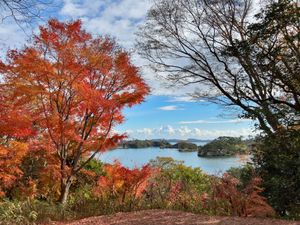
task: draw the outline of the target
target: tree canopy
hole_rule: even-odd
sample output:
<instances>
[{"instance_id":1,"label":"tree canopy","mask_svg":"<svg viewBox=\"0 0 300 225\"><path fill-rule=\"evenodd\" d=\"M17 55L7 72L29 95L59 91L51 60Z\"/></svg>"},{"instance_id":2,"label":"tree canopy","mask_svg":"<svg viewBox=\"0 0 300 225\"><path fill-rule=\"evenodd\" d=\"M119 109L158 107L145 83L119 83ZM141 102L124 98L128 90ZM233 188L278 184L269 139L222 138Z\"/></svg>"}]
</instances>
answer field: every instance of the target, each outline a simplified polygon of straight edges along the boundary
<instances>
[{"instance_id":1,"label":"tree canopy","mask_svg":"<svg viewBox=\"0 0 300 225\"><path fill-rule=\"evenodd\" d=\"M138 68L131 64L130 57L127 52L117 45L115 41L106 37L93 37L82 29L80 21L63 23L53 19L45 26L40 27L40 34L35 36L33 43L20 50L12 50L8 52L6 61L0 61L0 72L3 77L1 88L1 115L1 136L9 141L20 136L33 134L26 142L29 149L41 149L56 158L54 162L59 169L61 182L61 202L65 202L73 179L76 175L97 153L114 147L126 135L113 133L113 127L123 122L122 109L142 102L149 89L139 74ZM19 126L13 126L17 120Z\"/></svg>"}]
</instances>

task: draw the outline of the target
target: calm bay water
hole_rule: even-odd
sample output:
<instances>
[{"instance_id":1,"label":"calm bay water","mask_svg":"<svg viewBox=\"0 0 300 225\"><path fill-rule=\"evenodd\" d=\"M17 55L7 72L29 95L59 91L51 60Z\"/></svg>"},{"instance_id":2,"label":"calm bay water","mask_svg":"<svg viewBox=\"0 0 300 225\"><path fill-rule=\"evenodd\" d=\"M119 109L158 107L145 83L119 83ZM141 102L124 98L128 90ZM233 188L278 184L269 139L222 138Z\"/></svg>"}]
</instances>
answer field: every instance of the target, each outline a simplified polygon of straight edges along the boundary
<instances>
[{"instance_id":1,"label":"calm bay water","mask_svg":"<svg viewBox=\"0 0 300 225\"><path fill-rule=\"evenodd\" d=\"M155 159L157 157L172 157L173 159L183 161L185 165L190 166L194 168L199 167L205 172L209 174L220 174L226 171L231 167L238 167L246 163L242 162L239 157L228 157L208 158L198 157L196 152L180 152L176 149L163 149L151 147L150 148L130 149L117 149L102 153L97 156L98 159L104 162L109 163L113 163L114 160L118 160L125 166L129 168L140 167L148 163L151 159Z\"/></svg>"}]
</instances>

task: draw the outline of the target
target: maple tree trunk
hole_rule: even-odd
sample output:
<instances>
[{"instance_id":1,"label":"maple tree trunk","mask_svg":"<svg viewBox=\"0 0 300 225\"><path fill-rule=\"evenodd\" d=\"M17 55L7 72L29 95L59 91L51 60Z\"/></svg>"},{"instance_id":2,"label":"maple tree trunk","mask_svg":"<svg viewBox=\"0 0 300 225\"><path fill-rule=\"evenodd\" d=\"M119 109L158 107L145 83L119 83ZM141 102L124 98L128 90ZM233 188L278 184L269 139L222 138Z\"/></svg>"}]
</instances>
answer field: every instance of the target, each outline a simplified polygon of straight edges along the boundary
<instances>
[{"instance_id":1,"label":"maple tree trunk","mask_svg":"<svg viewBox=\"0 0 300 225\"><path fill-rule=\"evenodd\" d=\"M72 183L72 179L66 179L68 180L62 179L61 184L61 192L59 200L60 203L64 205L67 201L68 196L70 187Z\"/></svg>"}]
</instances>

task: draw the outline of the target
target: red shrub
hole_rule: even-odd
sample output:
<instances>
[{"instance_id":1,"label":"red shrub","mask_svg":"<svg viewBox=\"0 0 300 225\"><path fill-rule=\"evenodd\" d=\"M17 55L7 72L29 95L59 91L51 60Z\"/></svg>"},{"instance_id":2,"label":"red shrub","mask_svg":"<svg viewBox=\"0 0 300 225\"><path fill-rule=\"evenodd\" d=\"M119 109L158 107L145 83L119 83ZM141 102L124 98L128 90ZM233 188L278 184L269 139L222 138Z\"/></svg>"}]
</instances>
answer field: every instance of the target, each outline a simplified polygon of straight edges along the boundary
<instances>
[{"instance_id":1,"label":"red shrub","mask_svg":"<svg viewBox=\"0 0 300 225\"><path fill-rule=\"evenodd\" d=\"M112 165L106 165L104 169L106 173L106 176L102 176L99 178L97 186L94 188L94 192L95 196L105 198L113 198L118 200L121 204L128 200L132 201L140 197L146 188L148 184L148 182L154 171L148 164L139 169L136 168L132 170L122 166L119 162L116 162Z\"/></svg>"},{"instance_id":2,"label":"red shrub","mask_svg":"<svg viewBox=\"0 0 300 225\"><path fill-rule=\"evenodd\" d=\"M222 213L231 215L242 216L259 216L263 217L268 216L274 216L274 211L271 206L267 203L265 198L258 194L262 193L262 189L258 187L261 183L261 179L257 177L252 178L252 179L244 189L240 191L237 187L239 183L239 180L225 173L219 182L217 182L213 185L212 204L213 209L219 214Z\"/></svg>"}]
</instances>

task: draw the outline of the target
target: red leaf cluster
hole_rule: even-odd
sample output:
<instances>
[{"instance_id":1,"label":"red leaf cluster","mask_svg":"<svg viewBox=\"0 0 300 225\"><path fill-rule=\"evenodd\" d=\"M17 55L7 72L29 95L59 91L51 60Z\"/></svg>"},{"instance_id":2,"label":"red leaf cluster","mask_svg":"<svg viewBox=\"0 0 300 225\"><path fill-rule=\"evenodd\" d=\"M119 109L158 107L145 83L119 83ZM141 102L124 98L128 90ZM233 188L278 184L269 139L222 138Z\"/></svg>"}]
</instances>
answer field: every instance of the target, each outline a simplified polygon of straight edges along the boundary
<instances>
[{"instance_id":1,"label":"red leaf cluster","mask_svg":"<svg viewBox=\"0 0 300 225\"><path fill-rule=\"evenodd\" d=\"M148 184L149 180L152 176L154 174L154 170L148 165L143 166L141 169L136 168L134 169L130 169L123 167L117 160L114 164L110 165L106 165L105 168L106 175L100 177L97 186L94 190L94 194L99 197L114 197L118 199L119 203L123 203L127 200L133 200L140 197L145 190Z\"/></svg>"}]
</instances>

